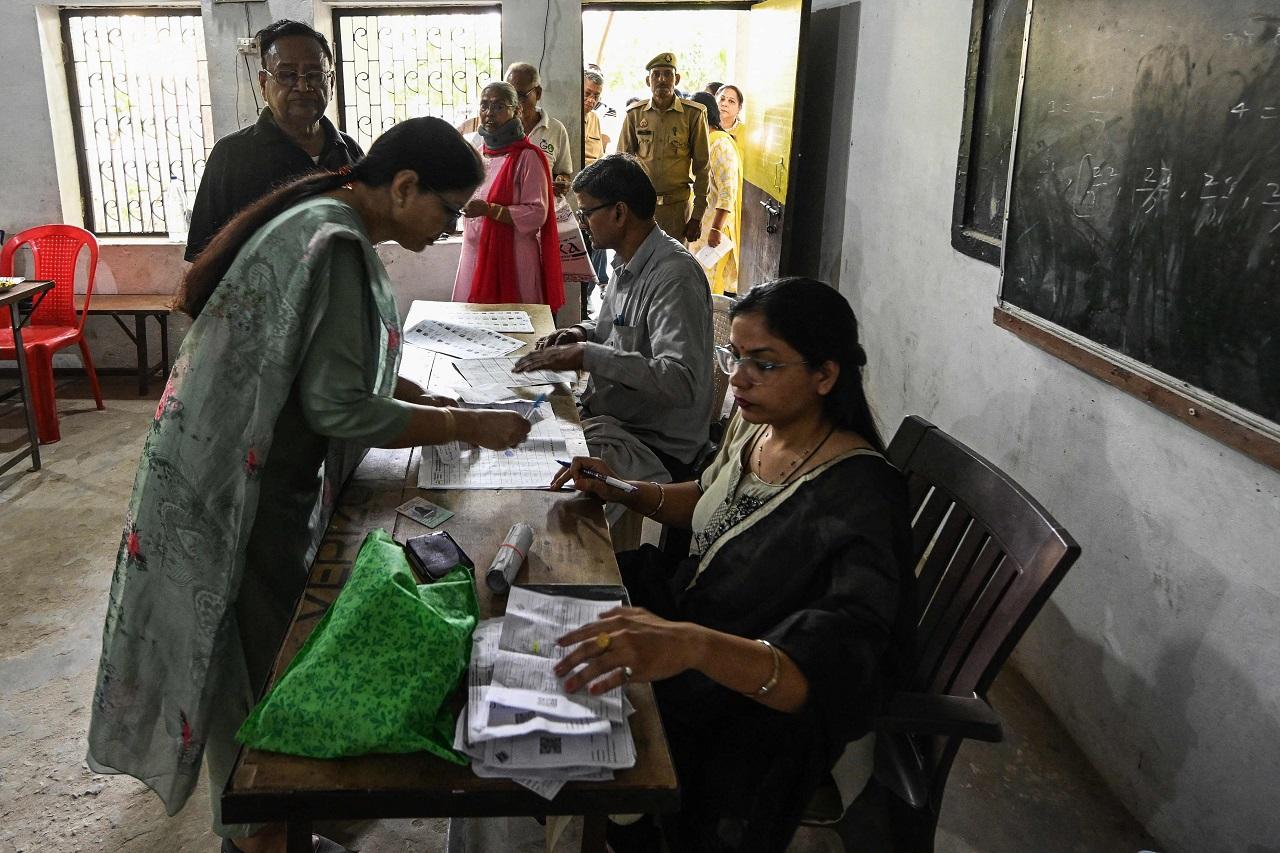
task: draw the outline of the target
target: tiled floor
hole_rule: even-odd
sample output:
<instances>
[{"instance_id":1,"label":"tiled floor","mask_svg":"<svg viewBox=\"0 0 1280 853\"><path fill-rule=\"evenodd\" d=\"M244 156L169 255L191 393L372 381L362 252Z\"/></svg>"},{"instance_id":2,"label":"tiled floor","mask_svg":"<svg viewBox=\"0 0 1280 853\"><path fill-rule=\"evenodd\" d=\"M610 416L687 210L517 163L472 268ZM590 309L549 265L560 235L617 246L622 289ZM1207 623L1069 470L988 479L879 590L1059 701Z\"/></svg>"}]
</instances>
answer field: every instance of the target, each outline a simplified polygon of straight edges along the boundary
<instances>
[{"instance_id":1,"label":"tiled floor","mask_svg":"<svg viewBox=\"0 0 1280 853\"><path fill-rule=\"evenodd\" d=\"M180 814L168 819L156 798L133 779L93 775L83 763L85 731L113 557L142 438L160 389L149 399L137 398L130 379L104 381L107 409L97 412L82 383L64 383L58 391L63 441L44 448L44 469L31 474L24 466L0 478L0 591L0 775L0 851L137 851L147 853L218 850L217 842L208 829L208 793L203 783ZM963 748L953 773L938 838L941 853L1056 853L1126 853L1159 848L1112 797L1038 697L1016 673L1005 672L990 697L1006 721L1009 738L1000 745L974 744ZM365 851L443 851L444 821L404 820L347 826L346 843ZM501 819L475 825L467 847L484 851L534 851L543 849L543 829L529 819ZM0 404L0 455L10 448L21 420L9 402ZM795 841L793 851L837 850L830 833L804 831ZM577 830L571 826L558 849L569 849Z\"/></svg>"}]
</instances>

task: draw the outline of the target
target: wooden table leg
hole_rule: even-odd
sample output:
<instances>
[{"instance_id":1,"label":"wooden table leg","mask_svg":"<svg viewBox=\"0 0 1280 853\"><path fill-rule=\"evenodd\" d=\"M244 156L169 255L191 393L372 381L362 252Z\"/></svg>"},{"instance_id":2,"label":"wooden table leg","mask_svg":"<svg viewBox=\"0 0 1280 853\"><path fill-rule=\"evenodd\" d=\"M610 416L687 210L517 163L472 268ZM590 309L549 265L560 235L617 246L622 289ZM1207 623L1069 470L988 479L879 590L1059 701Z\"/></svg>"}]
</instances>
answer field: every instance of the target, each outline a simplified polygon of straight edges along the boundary
<instances>
[{"instance_id":1,"label":"wooden table leg","mask_svg":"<svg viewBox=\"0 0 1280 853\"><path fill-rule=\"evenodd\" d=\"M445 844L445 853L465 853L467 846L468 822L467 818L450 817L447 824Z\"/></svg>"},{"instance_id":2,"label":"wooden table leg","mask_svg":"<svg viewBox=\"0 0 1280 853\"><path fill-rule=\"evenodd\" d=\"M144 396L148 393L150 366L148 362L147 334L145 324L145 314L137 313L135 317L135 342L137 351L139 392L140 396Z\"/></svg>"},{"instance_id":3,"label":"wooden table leg","mask_svg":"<svg viewBox=\"0 0 1280 853\"><path fill-rule=\"evenodd\" d=\"M290 819L286 825L287 838L286 847L287 853L314 853L314 847L312 837L312 822L308 820Z\"/></svg>"},{"instance_id":4,"label":"wooden table leg","mask_svg":"<svg viewBox=\"0 0 1280 853\"><path fill-rule=\"evenodd\" d=\"M170 370L169 344L168 331L168 313L155 315L160 326L161 353L163 366L163 378L167 380Z\"/></svg>"},{"instance_id":5,"label":"wooden table leg","mask_svg":"<svg viewBox=\"0 0 1280 853\"><path fill-rule=\"evenodd\" d=\"M584 815L583 822L581 848L582 853L605 853L607 848L606 837L607 815Z\"/></svg>"}]
</instances>

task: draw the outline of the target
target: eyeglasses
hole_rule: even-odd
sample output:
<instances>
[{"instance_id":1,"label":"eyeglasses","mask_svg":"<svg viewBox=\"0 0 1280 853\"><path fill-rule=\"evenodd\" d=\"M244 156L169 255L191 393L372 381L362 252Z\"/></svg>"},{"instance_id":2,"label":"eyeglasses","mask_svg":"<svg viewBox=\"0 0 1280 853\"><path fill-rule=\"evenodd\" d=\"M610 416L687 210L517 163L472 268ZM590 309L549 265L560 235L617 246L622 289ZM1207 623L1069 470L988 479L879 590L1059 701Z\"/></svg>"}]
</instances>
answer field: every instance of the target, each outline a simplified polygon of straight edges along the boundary
<instances>
[{"instance_id":1,"label":"eyeglasses","mask_svg":"<svg viewBox=\"0 0 1280 853\"><path fill-rule=\"evenodd\" d=\"M486 100L480 102L479 108L481 113L509 111L512 109L511 105L505 101L490 101Z\"/></svg>"},{"instance_id":2,"label":"eyeglasses","mask_svg":"<svg viewBox=\"0 0 1280 853\"><path fill-rule=\"evenodd\" d=\"M271 77L280 85L288 89L295 87L300 80L305 80L308 86L313 89L327 88L333 77L333 71L314 70L301 74L292 70L286 70L274 72L266 69L262 69L264 73Z\"/></svg>"},{"instance_id":3,"label":"eyeglasses","mask_svg":"<svg viewBox=\"0 0 1280 853\"><path fill-rule=\"evenodd\" d=\"M590 231L588 220L591 214L605 208L611 207L618 202L609 202L588 208L581 208L576 211L575 214L580 225Z\"/></svg>"},{"instance_id":4,"label":"eyeglasses","mask_svg":"<svg viewBox=\"0 0 1280 853\"><path fill-rule=\"evenodd\" d=\"M516 90L518 100L523 101L529 95L534 92L534 88L523 92Z\"/></svg>"},{"instance_id":5,"label":"eyeglasses","mask_svg":"<svg viewBox=\"0 0 1280 853\"><path fill-rule=\"evenodd\" d=\"M727 347L718 345L714 350L715 357L718 368L726 375L731 376L741 368L745 376L754 382L764 381L768 376L778 369L789 366L809 365L807 361L791 362L773 362L761 360L753 357L740 357Z\"/></svg>"},{"instance_id":6,"label":"eyeglasses","mask_svg":"<svg viewBox=\"0 0 1280 853\"><path fill-rule=\"evenodd\" d=\"M457 223L463 212L463 208L454 206L442 195L437 191L428 189L427 191L436 197L447 215L443 234L451 234L457 230Z\"/></svg>"}]
</instances>

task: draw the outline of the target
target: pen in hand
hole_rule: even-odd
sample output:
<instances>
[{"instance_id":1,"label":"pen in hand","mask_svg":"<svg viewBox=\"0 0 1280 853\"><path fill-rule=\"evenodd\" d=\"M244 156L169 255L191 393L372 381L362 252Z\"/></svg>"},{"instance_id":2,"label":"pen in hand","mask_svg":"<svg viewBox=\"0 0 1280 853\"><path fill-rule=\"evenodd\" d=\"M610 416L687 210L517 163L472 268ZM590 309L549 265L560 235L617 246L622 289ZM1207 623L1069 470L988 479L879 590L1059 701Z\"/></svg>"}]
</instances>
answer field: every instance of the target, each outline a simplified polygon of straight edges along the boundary
<instances>
[{"instance_id":1,"label":"pen in hand","mask_svg":"<svg viewBox=\"0 0 1280 853\"><path fill-rule=\"evenodd\" d=\"M583 476L603 482L628 494L638 491L638 488L632 484L611 476L602 474L592 469L582 467L581 472ZM566 468L571 467L572 463L562 460L557 459L556 462Z\"/></svg>"}]
</instances>

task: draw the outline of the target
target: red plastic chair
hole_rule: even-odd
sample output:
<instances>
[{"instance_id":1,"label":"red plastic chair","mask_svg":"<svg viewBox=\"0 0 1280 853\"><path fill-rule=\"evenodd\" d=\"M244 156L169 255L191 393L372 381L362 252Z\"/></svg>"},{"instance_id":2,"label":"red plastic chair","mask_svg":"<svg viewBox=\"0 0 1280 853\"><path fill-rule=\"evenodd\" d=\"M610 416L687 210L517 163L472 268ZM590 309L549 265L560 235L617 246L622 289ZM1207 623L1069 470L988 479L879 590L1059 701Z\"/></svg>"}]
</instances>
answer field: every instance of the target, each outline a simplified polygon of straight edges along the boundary
<instances>
[{"instance_id":1,"label":"red plastic chair","mask_svg":"<svg viewBox=\"0 0 1280 853\"><path fill-rule=\"evenodd\" d=\"M52 362L54 352L78 343L98 409L105 408L89 348L83 336L83 326L92 293L99 252L94 234L75 226L56 224L27 229L13 236L0 251L0 275L13 276L14 256L23 245L29 246L34 260L33 279L54 280L55 286L45 293L22 333L38 435L41 445L60 440ZM88 278L83 312L77 316L74 303L74 285L76 265L80 252L87 247L89 253ZM7 309L0 310L0 359L16 359L16 350Z\"/></svg>"}]
</instances>

